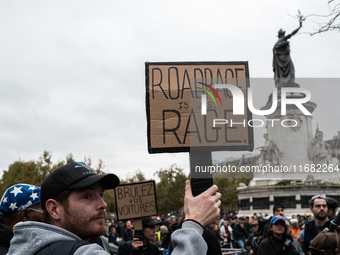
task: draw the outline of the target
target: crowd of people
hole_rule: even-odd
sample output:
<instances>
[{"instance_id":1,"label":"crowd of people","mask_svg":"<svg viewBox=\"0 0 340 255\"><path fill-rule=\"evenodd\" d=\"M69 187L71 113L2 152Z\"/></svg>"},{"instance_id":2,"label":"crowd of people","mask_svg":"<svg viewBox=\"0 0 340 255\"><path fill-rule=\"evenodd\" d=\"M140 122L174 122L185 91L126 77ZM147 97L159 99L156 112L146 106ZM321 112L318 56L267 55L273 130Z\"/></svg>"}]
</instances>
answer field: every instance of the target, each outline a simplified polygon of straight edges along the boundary
<instances>
[{"instance_id":1,"label":"crowd of people","mask_svg":"<svg viewBox=\"0 0 340 255\"><path fill-rule=\"evenodd\" d=\"M207 245L207 254L222 254L222 248L238 250L243 249L243 254L257 254L261 255L280 254L316 254L312 241L320 234L322 236L326 234L335 238L334 227L336 212L339 205L335 199L318 195L311 198L310 205L311 214L286 216L284 206L279 204L274 205L273 212L271 216L266 213L264 215L255 213L254 215L248 216L227 215L219 216L205 228L202 235ZM159 221L153 220L155 235L148 240L166 252L163 254L171 254L172 250L171 239L171 234L182 226L183 213L180 209L178 215L173 215ZM121 222L114 222L110 223L108 239L114 244L119 246L132 240L133 236L133 225L130 220L125 223ZM335 247L330 254L336 254ZM314 241L314 245L319 242Z\"/></svg>"},{"instance_id":2,"label":"crowd of people","mask_svg":"<svg viewBox=\"0 0 340 255\"><path fill-rule=\"evenodd\" d=\"M160 220L152 217L141 218L142 230L134 230L134 220L123 222L108 222L106 211L107 206L103 198L106 189L112 189L119 185L119 178L113 174L98 175L83 163L73 162L59 168L49 175L43 182L41 187L27 184L16 184L6 190L0 201L0 255L26 254L30 255L57 254L110 254L110 243L117 246L119 255L141 254L146 255L171 254L175 255L184 254L222 254L222 248L241 250L243 254L274 255L313 254L339 254L340 238L340 213L336 214L339 205L336 200L322 195L313 196L310 201L310 215L285 215L284 205L274 204L272 215L255 214L250 216L236 215L220 215L221 195L215 185L196 197L192 195L190 182L186 181L184 206L177 214Z\"/></svg>"}]
</instances>

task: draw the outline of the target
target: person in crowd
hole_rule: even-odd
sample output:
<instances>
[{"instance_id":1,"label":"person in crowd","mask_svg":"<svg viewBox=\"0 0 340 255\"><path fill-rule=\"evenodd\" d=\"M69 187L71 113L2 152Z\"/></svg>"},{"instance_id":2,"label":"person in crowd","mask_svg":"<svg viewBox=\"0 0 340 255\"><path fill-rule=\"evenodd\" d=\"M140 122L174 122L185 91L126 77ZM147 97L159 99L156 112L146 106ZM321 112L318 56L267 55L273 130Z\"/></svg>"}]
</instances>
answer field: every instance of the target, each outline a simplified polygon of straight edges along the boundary
<instances>
[{"instance_id":1,"label":"person in crowd","mask_svg":"<svg viewBox=\"0 0 340 255\"><path fill-rule=\"evenodd\" d=\"M224 219L221 215L220 213L217 220L218 224L218 227L221 228L223 224L224 220Z\"/></svg>"},{"instance_id":2,"label":"person in crowd","mask_svg":"<svg viewBox=\"0 0 340 255\"><path fill-rule=\"evenodd\" d=\"M120 246L118 250L118 255L128 255L133 254L154 255L158 255L159 251L157 245L153 243L155 236L155 227L159 222L155 220L154 220L150 217L146 217L142 219L143 235L143 241L140 240L136 237L133 238L132 241L129 241Z\"/></svg>"},{"instance_id":3,"label":"person in crowd","mask_svg":"<svg viewBox=\"0 0 340 255\"><path fill-rule=\"evenodd\" d=\"M175 224L173 223L177 222L177 219L175 215L171 215L171 224Z\"/></svg>"},{"instance_id":4,"label":"person in crowd","mask_svg":"<svg viewBox=\"0 0 340 255\"><path fill-rule=\"evenodd\" d=\"M161 228L162 233L161 242L161 247L165 249L168 249L169 248L169 244L171 239L171 235L173 231L172 230L171 228L172 224L170 224L170 228L165 230L165 228Z\"/></svg>"},{"instance_id":5,"label":"person in crowd","mask_svg":"<svg viewBox=\"0 0 340 255\"><path fill-rule=\"evenodd\" d=\"M247 241L245 243L245 248L250 255L254 255L254 249L252 247L252 243L254 238L259 236L259 225L257 221L253 221L252 225L251 223L252 229L252 234L249 235Z\"/></svg>"},{"instance_id":6,"label":"person in crowd","mask_svg":"<svg viewBox=\"0 0 340 255\"><path fill-rule=\"evenodd\" d=\"M321 232L311 241L309 249L311 254L312 255L338 255L340 254L338 251L337 246L337 242L335 234L330 232Z\"/></svg>"},{"instance_id":7,"label":"person in crowd","mask_svg":"<svg viewBox=\"0 0 340 255\"><path fill-rule=\"evenodd\" d=\"M244 217L240 217L239 216L237 224L236 222L233 229L233 234L235 242L238 246L240 248L244 248L244 243L247 239L247 233L245 229L244 222Z\"/></svg>"},{"instance_id":8,"label":"person in crowd","mask_svg":"<svg viewBox=\"0 0 340 255\"><path fill-rule=\"evenodd\" d=\"M300 232L301 234L301 230L299 226L299 220L297 219L292 219L290 222L292 226L291 227L292 235L294 239L298 240L299 238Z\"/></svg>"},{"instance_id":9,"label":"person in crowd","mask_svg":"<svg viewBox=\"0 0 340 255\"><path fill-rule=\"evenodd\" d=\"M235 225L238 221L238 217L239 216L235 215L232 217L231 226L233 229Z\"/></svg>"},{"instance_id":10,"label":"person in crowd","mask_svg":"<svg viewBox=\"0 0 340 255\"><path fill-rule=\"evenodd\" d=\"M332 220L333 218L334 220L337 210L337 209L339 206L339 204L337 200L333 198L329 197L325 198L327 199L328 215L328 218Z\"/></svg>"},{"instance_id":11,"label":"person in crowd","mask_svg":"<svg viewBox=\"0 0 340 255\"><path fill-rule=\"evenodd\" d=\"M159 237L159 241L161 245L163 242L167 232L168 232L168 228L164 225L163 225L161 227L160 225Z\"/></svg>"},{"instance_id":12,"label":"person in crowd","mask_svg":"<svg viewBox=\"0 0 340 255\"><path fill-rule=\"evenodd\" d=\"M292 244L297 252L301 255L305 255L302 248L297 240L298 239L295 239L293 234L292 231L292 225L291 221L293 221L297 220L296 218L291 220L290 222L290 220L286 218L286 231L287 239L292 242Z\"/></svg>"},{"instance_id":13,"label":"person in crowd","mask_svg":"<svg viewBox=\"0 0 340 255\"><path fill-rule=\"evenodd\" d=\"M254 213L252 217L253 221L258 221L258 214L256 213Z\"/></svg>"},{"instance_id":14,"label":"person in crowd","mask_svg":"<svg viewBox=\"0 0 340 255\"><path fill-rule=\"evenodd\" d=\"M167 249L169 248L169 246L171 238L171 234L172 234L174 230L172 228L174 225L175 224L171 222L169 225L169 229L163 234L161 245L162 248Z\"/></svg>"},{"instance_id":15,"label":"person in crowd","mask_svg":"<svg viewBox=\"0 0 340 255\"><path fill-rule=\"evenodd\" d=\"M281 215L283 218L285 215L284 210L284 206L280 204L275 204L273 208L273 216ZM270 221L272 217L268 219L269 220L264 222L264 223L260 222L260 227L263 239L265 238L267 233L269 229ZM263 224L265 223L265 225Z\"/></svg>"},{"instance_id":16,"label":"person in crowd","mask_svg":"<svg viewBox=\"0 0 340 255\"><path fill-rule=\"evenodd\" d=\"M221 234L220 229L218 225L219 224L214 224L214 225L213 229L212 229L215 234L217 239L220 243L221 246L224 242L224 238L221 237Z\"/></svg>"},{"instance_id":17,"label":"person in crowd","mask_svg":"<svg viewBox=\"0 0 340 255\"><path fill-rule=\"evenodd\" d=\"M312 215L307 214L306 216L307 216L306 222L307 221L306 223L312 220L313 216L312 218Z\"/></svg>"},{"instance_id":18,"label":"person in crowd","mask_svg":"<svg viewBox=\"0 0 340 255\"><path fill-rule=\"evenodd\" d=\"M118 236L118 238L122 238L123 226L124 228L124 226L122 221L118 221L112 225L116 227L116 231Z\"/></svg>"},{"instance_id":19,"label":"person in crowd","mask_svg":"<svg viewBox=\"0 0 340 255\"><path fill-rule=\"evenodd\" d=\"M250 233L250 231L252 228L251 223L250 225L250 220L249 216L246 216L245 219L244 224L247 235L248 237Z\"/></svg>"},{"instance_id":20,"label":"person in crowd","mask_svg":"<svg viewBox=\"0 0 340 255\"><path fill-rule=\"evenodd\" d=\"M116 227L111 225L109 228L109 238L108 236L109 243L111 243L115 245L118 245L117 242L118 235L116 231Z\"/></svg>"},{"instance_id":21,"label":"person in crowd","mask_svg":"<svg viewBox=\"0 0 340 255\"><path fill-rule=\"evenodd\" d=\"M132 225L130 220L129 220L127 221L126 222L126 227L122 235L123 240L124 242L128 242L132 240L133 238L133 230L131 225Z\"/></svg>"},{"instance_id":22,"label":"person in crowd","mask_svg":"<svg viewBox=\"0 0 340 255\"><path fill-rule=\"evenodd\" d=\"M0 255L4 255L7 253L10 246L10 242L13 236L13 226L19 222L33 221L42 222L42 211L40 207L40 187L32 185L26 184L18 184L12 186L5 191L0 202L0 214L3 218L3 223L0 223Z\"/></svg>"},{"instance_id":23,"label":"person in crowd","mask_svg":"<svg viewBox=\"0 0 340 255\"><path fill-rule=\"evenodd\" d=\"M155 226L155 234L154 241L153 242L157 244L158 246L160 245L158 245L160 241L158 237L160 236L160 229L158 224L160 223L158 222L159 223Z\"/></svg>"},{"instance_id":24,"label":"person in crowd","mask_svg":"<svg viewBox=\"0 0 340 255\"><path fill-rule=\"evenodd\" d=\"M302 229L299 236L298 241L299 242L301 247L303 248L304 247L303 240L304 242L304 237L305 229Z\"/></svg>"},{"instance_id":25,"label":"person in crowd","mask_svg":"<svg viewBox=\"0 0 340 255\"><path fill-rule=\"evenodd\" d=\"M309 249L309 248L311 240L315 238L318 233L322 232L325 228L330 229L330 221L328 218L328 212L327 201L326 197L325 197L321 195L317 195L313 196L310 202L310 210L313 214L314 215L314 219L308 222L305 227L303 247L305 254Z\"/></svg>"},{"instance_id":26,"label":"person in crowd","mask_svg":"<svg viewBox=\"0 0 340 255\"><path fill-rule=\"evenodd\" d=\"M260 244L257 255L295 255L299 254L295 249L290 240L286 238L286 233L287 229L286 226L286 222L283 216L279 215L272 217L270 221L270 226L268 235Z\"/></svg>"},{"instance_id":27,"label":"person in crowd","mask_svg":"<svg viewBox=\"0 0 340 255\"><path fill-rule=\"evenodd\" d=\"M339 253L340 255L340 213L338 213L336 217L332 220L330 225L335 234L337 245L336 251L338 255Z\"/></svg>"},{"instance_id":28,"label":"person in crowd","mask_svg":"<svg viewBox=\"0 0 340 255\"><path fill-rule=\"evenodd\" d=\"M166 219L165 224L165 225L169 230L169 228L171 224L171 219L169 215Z\"/></svg>"},{"instance_id":29,"label":"person in crowd","mask_svg":"<svg viewBox=\"0 0 340 255\"><path fill-rule=\"evenodd\" d=\"M220 229L220 232L221 236L224 240L223 245L227 245L226 244L231 242L233 240L232 235L233 230L232 229L230 225L230 221L228 220L224 220L223 225Z\"/></svg>"}]
</instances>

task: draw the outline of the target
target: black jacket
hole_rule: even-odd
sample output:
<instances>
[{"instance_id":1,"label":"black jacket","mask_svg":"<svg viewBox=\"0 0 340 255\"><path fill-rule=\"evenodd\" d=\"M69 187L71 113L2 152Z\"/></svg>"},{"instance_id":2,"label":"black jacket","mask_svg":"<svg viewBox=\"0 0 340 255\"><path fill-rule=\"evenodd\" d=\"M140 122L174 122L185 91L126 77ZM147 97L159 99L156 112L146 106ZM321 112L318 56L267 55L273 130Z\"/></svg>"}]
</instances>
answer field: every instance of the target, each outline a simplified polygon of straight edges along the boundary
<instances>
[{"instance_id":1,"label":"black jacket","mask_svg":"<svg viewBox=\"0 0 340 255\"><path fill-rule=\"evenodd\" d=\"M4 224L0 223L0 255L5 255L8 251L10 244L10 242L13 236L13 231L6 226Z\"/></svg>"},{"instance_id":2,"label":"black jacket","mask_svg":"<svg viewBox=\"0 0 340 255\"><path fill-rule=\"evenodd\" d=\"M135 255L140 254L155 255L159 255L159 250L156 244L155 244L150 241L149 242L147 246L144 246L138 250L133 250L131 243L131 241L125 243L119 247L118 251L118 255Z\"/></svg>"},{"instance_id":3,"label":"black jacket","mask_svg":"<svg viewBox=\"0 0 340 255\"><path fill-rule=\"evenodd\" d=\"M249 235L247 241L245 242L245 246L244 248L249 252L252 248L252 244L254 237L259 237L259 233L257 232L258 233L253 233Z\"/></svg>"},{"instance_id":4,"label":"black jacket","mask_svg":"<svg viewBox=\"0 0 340 255\"><path fill-rule=\"evenodd\" d=\"M261 243L258 250L258 255L299 255L299 254L295 249L292 244L292 241L288 239L284 238L282 239L284 240L280 240L276 238L271 234L269 234Z\"/></svg>"},{"instance_id":5,"label":"black jacket","mask_svg":"<svg viewBox=\"0 0 340 255\"><path fill-rule=\"evenodd\" d=\"M244 227L243 228L239 225L238 221L237 223L235 223L233 230L233 234L234 240L245 240L247 237L248 236L246 231Z\"/></svg>"},{"instance_id":6,"label":"black jacket","mask_svg":"<svg viewBox=\"0 0 340 255\"><path fill-rule=\"evenodd\" d=\"M205 228L202 236L207 244L208 247L206 255L222 255L221 246L219 242L219 240L217 236L217 233L211 230L212 229Z\"/></svg>"},{"instance_id":7,"label":"black jacket","mask_svg":"<svg viewBox=\"0 0 340 255\"><path fill-rule=\"evenodd\" d=\"M318 233L317 229L315 225L315 220L313 219L309 221L305 226L304 236L303 249L305 253L309 250L310 242L315 238ZM330 228L330 220L328 220L323 227L324 228L328 228L330 232L333 232L333 230L334 229Z\"/></svg>"}]
</instances>

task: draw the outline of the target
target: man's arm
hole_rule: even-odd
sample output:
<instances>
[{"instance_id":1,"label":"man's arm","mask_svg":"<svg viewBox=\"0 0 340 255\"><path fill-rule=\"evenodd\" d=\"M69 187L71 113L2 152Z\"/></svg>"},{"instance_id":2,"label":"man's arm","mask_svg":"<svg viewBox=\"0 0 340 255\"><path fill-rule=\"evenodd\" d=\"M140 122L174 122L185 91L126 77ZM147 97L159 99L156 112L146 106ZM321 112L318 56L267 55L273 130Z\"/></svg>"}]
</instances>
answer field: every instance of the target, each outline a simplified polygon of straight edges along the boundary
<instances>
[{"instance_id":1,"label":"man's arm","mask_svg":"<svg viewBox=\"0 0 340 255\"><path fill-rule=\"evenodd\" d=\"M190 182L186 181L184 204L184 210L186 217L181 229L175 231L171 236L173 248L172 255L205 255L207 251L207 245L202 236L203 232L202 226L205 227L216 219L220 211L219 207L221 203L220 199L222 195L216 191L219 189L214 185L204 192L193 198ZM195 223L196 220L199 224Z\"/></svg>"}]
</instances>

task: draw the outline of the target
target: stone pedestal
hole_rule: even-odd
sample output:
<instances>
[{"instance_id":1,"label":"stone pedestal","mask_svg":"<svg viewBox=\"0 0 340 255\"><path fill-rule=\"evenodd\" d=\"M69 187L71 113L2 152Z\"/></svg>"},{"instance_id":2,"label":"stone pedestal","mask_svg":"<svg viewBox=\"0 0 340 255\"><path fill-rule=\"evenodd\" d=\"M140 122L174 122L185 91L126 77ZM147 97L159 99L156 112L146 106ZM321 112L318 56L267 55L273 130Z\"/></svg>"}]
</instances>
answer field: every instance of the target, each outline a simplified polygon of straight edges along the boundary
<instances>
[{"instance_id":1,"label":"stone pedestal","mask_svg":"<svg viewBox=\"0 0 340 255\"><path fill-rule=\"evenodd\" d=\"M267 131L269 139L276 143L282 155L282 163L287 166L308 164L312 163L308 155L308 148L313 137L312 128L312 116L303 114L295 105L287 105L286 115L281 115L281 100L278 100L278 106L275 112L265 117L268 119L278 119L281 124L273 127L270 122L267 125ZM304 104L305 107L311 114L316 107L315 103L309 102ZM294 127L284 127L286 126L296 126Z\"/></svg>"},{"instance_id":2,"label":"stone pedestal","mask_svg":"<svg viewBox=\"0 0 340 255\"><path fill-rule=\"evenodd\" d=\"M281 99L278 99L278 104L276 110L271 114L266 116L267 120L267 129L268 139L274 142L280 151L281 165L286 167L284 168L289 172L279 172L263 174L261 173L254 173L254 179L251 181L250 186L263 185L273 185L283 179L305 179L309 173L301 171L307 163L308 167L312 162L309 158L308 152L308 148L313 137L312 126L312 116L303 114L301 110L294 105L287 104L286 115L281 115ZM316 104L312 102L308 102L302 105L311 113L316 109ZM268 110L271 106L271 102L265 106L260 110ZM317 178L317 176L313 174L314 178Z\"/></svg>"},{"instance_id":3,"label":"stone pedestal","mask_svg":"<svg viewBox=\"0 0 340 255\"><path fill-rule=\"evenodd\" d=\"M300 182L280 182L279 185L272 185L253 187L241 187L237 188L237 192L239 203L238 216L248 215L249 216L255 213L267 213L272 216L273 207L276 203L285 205L285 214L289 216L300 214L311 214L309 207L309 202L312 196L316 194L320 194L328 197L332 197L339 201L340 199L340 184L332 184L318 180L314 185L306 185L306 183Z\"/></svg>"}]
</instances>

